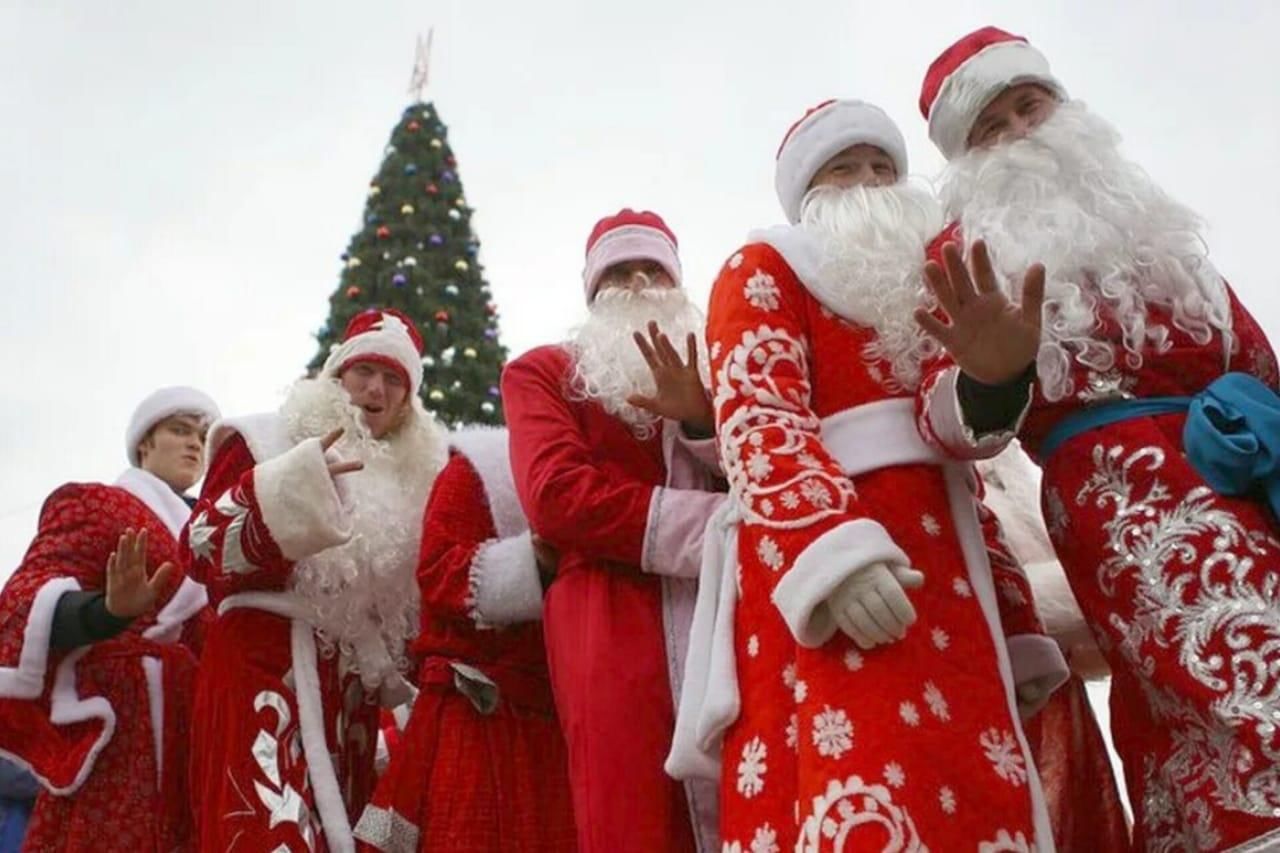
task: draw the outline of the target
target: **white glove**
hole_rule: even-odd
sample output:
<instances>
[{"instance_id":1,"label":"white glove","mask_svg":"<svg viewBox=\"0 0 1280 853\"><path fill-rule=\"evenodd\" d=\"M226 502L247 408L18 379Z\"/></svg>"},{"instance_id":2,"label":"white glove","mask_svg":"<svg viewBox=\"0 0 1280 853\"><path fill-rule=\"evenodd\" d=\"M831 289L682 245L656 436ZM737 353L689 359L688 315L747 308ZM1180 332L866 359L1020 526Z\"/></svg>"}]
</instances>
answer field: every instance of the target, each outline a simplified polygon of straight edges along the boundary
<instances>
[{"instance_id":1,"label":"white glove","mask_svg":"<svg viewBox=\"0 0 1280 853\"><path fill-rule=\"evenodd\" d=\"M1015 689L1017 704L1020 717L1024 721L1028 720L1041 709L1060 680L1057 674L1051 674L1044 677L1018 684Z\"/></svg>"},{"instance_id":2,"label":"white glove","mask_svg":"<svg viewBox=\"0 0 1280 853\"><path fill-rule=\"evenodd\" d=\"M864 566L836 587L827 600L827 606L837 626L862 649L870 649L878 645L891 643L904 637L908 627L916 621L916 612L905 591L920 587L924 580L924 574L911 568L879 562Z\"/></svg>"}]
</instances>

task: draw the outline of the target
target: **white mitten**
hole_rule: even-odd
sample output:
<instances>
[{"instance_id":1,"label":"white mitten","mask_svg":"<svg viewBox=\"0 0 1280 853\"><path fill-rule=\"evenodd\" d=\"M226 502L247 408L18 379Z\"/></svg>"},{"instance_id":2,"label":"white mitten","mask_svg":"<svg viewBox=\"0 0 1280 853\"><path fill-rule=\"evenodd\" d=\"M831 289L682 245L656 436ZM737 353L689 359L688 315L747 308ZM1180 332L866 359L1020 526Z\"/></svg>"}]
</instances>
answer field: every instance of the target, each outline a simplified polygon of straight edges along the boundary
<instances>
[{"instance_id":1,"label":"white mitten","mask_svg":"<svg viewBox=\"0 0 1280 853\"><path fill-rule=\"evenodd\" d=\"M878 562L864 566L836 587L827 600L827 605L837 626L861 648L868 649L901 639L910 625L916 620L915 610L905 590L921 587L925 575L911 568Z\"/></svg>"}]
</instances>

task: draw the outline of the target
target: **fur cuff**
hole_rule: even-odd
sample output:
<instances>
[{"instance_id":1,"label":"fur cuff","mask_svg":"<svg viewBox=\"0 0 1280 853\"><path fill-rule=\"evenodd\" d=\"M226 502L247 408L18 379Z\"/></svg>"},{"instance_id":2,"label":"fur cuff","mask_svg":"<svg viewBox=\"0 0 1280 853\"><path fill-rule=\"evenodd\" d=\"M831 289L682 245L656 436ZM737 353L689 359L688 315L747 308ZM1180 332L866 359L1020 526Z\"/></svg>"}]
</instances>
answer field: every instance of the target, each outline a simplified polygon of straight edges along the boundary
<instances>
[{"instance_id":1,"label":"fur cuff","mask_svg":"<svg viewBox=\"0 0 1280 853\"><path fill-rule=\"evenodd\" d=\"M1020 634L1007 638L1006 642L1015 687L1036 682L1043 690L1043 699L1037 706L1024 710L1024 715L1029 716L1040 710L1055 690L1068 680L1070 671L1059 647L1050 637L1034 634Z\"/></svg>"},{"instance_id":2,"label":"fur cuff","mask_svg":"<svg viewBox=\"0 0 1280 853\"><path fill-rule=\"evenodd\" d=\"M772 597L798 644L808 648L816 648L825 643L836 632L836 626L825 602L839 584L866 565L879 562L909 566L908 558L879 523L867 518L843 523L825 532L807 545L775 588Z\"/></svg>"},{"instance_id":3,"label":"fur cuff","mask_svg":"<svg viewBox=\"0 0 1280 853\"><path fill-rule=\"evenodd\" d=\"M523 622L540 620L542 615L542 588L531 539L531 532L527 532L500 540L492 540L481 545L472 561L470 571L470 585L472 594L471 615L477 626L484 628Z\"/></svg>"},{"instance_id":4,"label":"fur cuff","mask_svg":"<svg viewBox=\"0 0 1280 853\"><path fill-rule=\"evenodd\" d=\"M703 534L708 521L726 499L726 494L694 490L657 487L652 494L641 562L642 570L648 573L674 577L697 578L701 570Z\"/></svg>"},{"instance_id":5,"label":"fur cuff","mask_svg":"<svg viewBox=\"0 0 1280 853\"><path fill-rule=\"evenodd\" d=\"M948 455L958 459L987 459L1000 453L1018 434L1031 404L1031 393L1010 429L988 433L979 437L964 420L956 385L960 372L958 367L952 366L942 373L927 392L923 415L929 433Z\"/></svg>"},{"instance_id":6,"label":"fur cuff","mask_svg":"<svg viewBox=\"0 0 1280 853\"><path fill-rule=\"evenodd\" d=\"M318 438L304 441L282 454L259 464L254 469L253 480L255 495L262 519L285 559L296 561L347 541L351 535L350 523L342 506Z\"/></svg>"}]
</instances>

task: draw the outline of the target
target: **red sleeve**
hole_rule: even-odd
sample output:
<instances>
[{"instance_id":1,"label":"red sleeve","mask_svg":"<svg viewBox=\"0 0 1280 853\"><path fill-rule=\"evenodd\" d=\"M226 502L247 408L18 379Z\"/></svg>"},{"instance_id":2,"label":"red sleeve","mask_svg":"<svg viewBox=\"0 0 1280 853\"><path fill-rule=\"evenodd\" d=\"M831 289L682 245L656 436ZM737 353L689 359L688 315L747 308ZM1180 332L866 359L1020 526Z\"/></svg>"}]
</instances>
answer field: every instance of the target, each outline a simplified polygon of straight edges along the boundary
<instances>
[{"instance_id":1,"label":"red sleeve","mask_svg":"<svg viewBox=\"0 0 1280 853\"><path fill-rule=\"evenodd\" d=\"M200 498L181 536L179 550L191 575L206 586L214 604L228 595L251 590L272 590L284 587L293 563L285 558L268 530L255 495L254 472L255 461L244 439L238 433L228 438L216 451L203 484Z\"/></svg>"},{"instance_id":2,"label":"red sleeve","mask_svg":"<svg viewBox=\"0 0 1280 853\"><path fill-rule=\"evenodd\" d=\"M506 367L502 379L503 403L511 438L511 460L516 488L532 530L562 551L572 551L596 560L609 560L632 566L641 565L649 505L656 486L607 471L596 464L589 444L564 393L568 355L558 348L544 347L529 352Z\"/></svg>"},{"instance_id":3,"label":"red sleeve","mask_svg":"<svg viewBox=\"0 0 1280 853\"><path fill-rule=\"evenodd\" d=\"M454 453L435 481L426 506L417 576L421 594L424 621L432 616L458 620L473 618L472 566L481 547L497 536L480 478L464 455Z\"/></svg>"}]
</instances>

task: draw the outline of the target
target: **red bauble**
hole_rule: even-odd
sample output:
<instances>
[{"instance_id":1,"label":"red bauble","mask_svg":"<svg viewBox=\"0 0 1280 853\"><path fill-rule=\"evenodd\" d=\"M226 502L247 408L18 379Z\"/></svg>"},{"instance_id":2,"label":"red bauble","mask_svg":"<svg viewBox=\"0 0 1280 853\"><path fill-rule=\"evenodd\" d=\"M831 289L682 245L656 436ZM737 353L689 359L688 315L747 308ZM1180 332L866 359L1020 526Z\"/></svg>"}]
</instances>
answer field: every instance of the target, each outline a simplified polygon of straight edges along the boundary
<instances>
[{"instance_id":1,"label":"red bauble","mask_svg":"<svg viewBox=\"0 0 1280 853\"><path fill-rule=\"evenodd\" d=\"M358 285L353 285L347 288L346 293L347 297L353 300L359 297L363 291Z\"/></svg>"},{"instance_id":2,"label":"red bauble","mask_svg":"<svg viewBox=\"0 0 1280 853\"><path fill-rule=\"evenodd\" d=\"M407 128L408 132L416 132L420 129L420 125L416 120L408 123Z\"/></svg>"},{"instance_id":3,"label":"red bauble","mask_svg":"<svg viewBox=\"0 0 1280 853\"><path fill-rule=\"evenodd\" d=\"M486 306L486 312L491 316L496 315L498 310L496 304L492 302L488 302Z\"/></svg>"},{"instance_id":4,"label":"red bauble","mask_svg":"<svg viewBox=\"0 0 1280 853\"><path fill-rule=\"evenodd\" d=\"M434 318L437 323L446 324L450 322L450 313L446 310L441 310L434 313Z\"/></svg>"},{"instance_id":5,"label":"red bauble","mask_svg":"<svg viewBox=\"0 0 1280 853\"><path fill-rule=\"evenodd\" d=\"M426 185L426 192L430 195L434 195L438 194L439 190L436 184L431 183Z\"/></svg>"},{"instance_id":6,"label":"red bauble","mask_svg":"<svg viewBox=\"0 0 1280 853\"><path fill-rule=\"evenodd\" d=\"M455 156L450 155L446 158L446 162L449 166L453 167L457 165Z\"/></svg>"},{"instance_id":7,"label":"red bauble","mask_svg":"<svg viewBox=\"0 0 1280 853\"><path fill-rule=\"evenodd\" d=\"M384 225L379 227L376 231L376 236L380 239L385 239L390 236L391 232L388 226Z\"/></svg>"}]
</instances>

